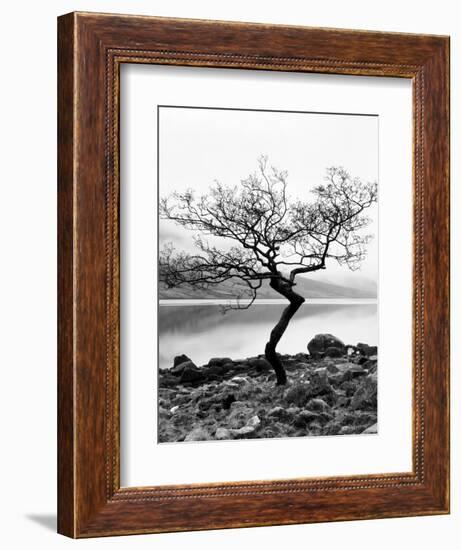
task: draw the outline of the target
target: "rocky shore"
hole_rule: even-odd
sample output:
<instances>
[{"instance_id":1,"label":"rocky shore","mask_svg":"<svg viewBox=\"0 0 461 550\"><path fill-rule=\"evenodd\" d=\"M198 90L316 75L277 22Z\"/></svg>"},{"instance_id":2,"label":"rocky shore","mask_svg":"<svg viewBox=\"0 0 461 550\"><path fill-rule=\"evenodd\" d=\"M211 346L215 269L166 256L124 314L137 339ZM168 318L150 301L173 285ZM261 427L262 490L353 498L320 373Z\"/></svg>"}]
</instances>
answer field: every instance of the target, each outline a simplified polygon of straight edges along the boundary
<instances>
[{"instance_id":1,"label":"rocky shore","mask_svg":"<svg viewBox=\"0 0 461 550\"><path fill-rule=\"evenodd\" d=\"M158 412L159 442L169 442L269 438L373 433L377 432L377 348L365 344L345 345L337 338L328 334L316 335L308 344L308 352L279 356L287 374L288 382L286 386L276 386L272 368L263 355L237 360L229 358L213 358L205 365L199 367L186 355L176 356L172 368L159 371L159 389Z\"/></svg>"}]
</instances>

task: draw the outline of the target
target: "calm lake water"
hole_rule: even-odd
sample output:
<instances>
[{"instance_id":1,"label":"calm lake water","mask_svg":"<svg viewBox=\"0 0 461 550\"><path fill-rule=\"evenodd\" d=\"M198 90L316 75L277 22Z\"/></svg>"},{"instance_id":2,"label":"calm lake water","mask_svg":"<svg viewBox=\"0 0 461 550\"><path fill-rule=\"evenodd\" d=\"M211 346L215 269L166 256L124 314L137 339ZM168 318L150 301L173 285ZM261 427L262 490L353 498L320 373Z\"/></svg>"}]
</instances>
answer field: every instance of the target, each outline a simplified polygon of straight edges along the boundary
<instances>
[{"instance_id":1,"label":"calm lake water","mask_svg":"<svg viewBox=\"0 0 461 550\"><path fill-rule=\"evenodd\" d=\"M279 318L286 304L267 301L256 303L247 310L229 311L224 314L218 304L184 302L180 305L170 302L166 304L162 301L159 306L159 368L172 367L174 356L186 353L197 365L206 364L211 357L229 357L239 359L263 353L271 330ZM312 337L319 333L331 333L347 344L355 344L362 342L372 345L378 345L378 331L377 304L373 301L343 300L338 303L318 303L311 300L303 305L293 318L279 344L277 350L281 353L293 354L307 351L307 344Z\"/></svg>"}]
</instances>

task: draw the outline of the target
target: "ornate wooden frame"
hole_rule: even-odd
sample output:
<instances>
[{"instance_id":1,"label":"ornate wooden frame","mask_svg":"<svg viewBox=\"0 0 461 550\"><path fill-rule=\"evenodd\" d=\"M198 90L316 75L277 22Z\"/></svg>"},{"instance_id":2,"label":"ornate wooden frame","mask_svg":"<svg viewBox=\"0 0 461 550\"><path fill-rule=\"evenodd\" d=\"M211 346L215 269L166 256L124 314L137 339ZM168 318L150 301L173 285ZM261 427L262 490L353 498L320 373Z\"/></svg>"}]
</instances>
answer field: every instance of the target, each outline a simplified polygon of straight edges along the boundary
<instances>
[{"instance_id":1,"label":"ornate wooden frame","mask_svg":"<svg viewBox=\"0 0 461 550\"><path fill-rule=\"evenodd\" d=\"M76 537L285 524L449 513L449 37L130 16L73 13L59 17L58 170L59 279L58 422L58 532ZM199 485L119 488L119 246L118 223L119 173L118 169L119 71L121 62L346 74L412 78L414 113L414 235L413 468L411 472L316 479L311 478Z\"/></svg>"}]
</instances>

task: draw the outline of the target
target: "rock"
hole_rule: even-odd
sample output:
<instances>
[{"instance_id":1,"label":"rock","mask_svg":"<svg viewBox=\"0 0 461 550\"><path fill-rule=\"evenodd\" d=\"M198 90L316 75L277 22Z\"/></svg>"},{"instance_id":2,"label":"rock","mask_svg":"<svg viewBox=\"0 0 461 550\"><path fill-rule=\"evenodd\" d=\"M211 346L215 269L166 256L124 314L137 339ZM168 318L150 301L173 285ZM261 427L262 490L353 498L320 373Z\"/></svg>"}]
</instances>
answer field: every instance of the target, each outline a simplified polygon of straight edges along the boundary
<instances>
[{"instance_id":1,"label":"rock","mask_svg":"<svg viewBox=\"0 0 461 550\"><path fill-rule=\"evenodd\" d=\"M301 352L293 356L293 360L294 359L299 362L306 362L310 360L310 356L308 354Z\"/></svg>"},{"instance_id":2,"label":"rock","mask_svg":"<svg viewBox=\"0 0 461 550\"><path fill-rule=\"evenodd\" d=\"M362 365L364 369L367 369L369 373L375 373L377 370L378 365L377 364L377 356L370 356Z\"/></svg>"},{"instance_id":3,"label":"rock","mask_svg":"<svg viewBox=\"0 0 461 550\"><path fill-rule=\"evenodd\" d=\"M249 367L249 364L243 361L238 362L227 363L223 366L236 373L237 372L244 372L248 371Z\"/></svg>"},{"instance_id":4,"label":"rock","mask_svg":"<svg viewBox=\"0 0 461 550\"><path fill-rule=\"evenodd\" d=\"M367 376L359 386L352 397L350 405L352 410L361 409L376 409L377 401L377 374L371 374Z\"/></svg>"},{"instance_id":5,"label":"rock","mask_svg":"<svg viewBox=\"0 0 461 550\"><path fill-rule=\"evenodd\" d=\"M229 410L233 402L234 403L236 400L234 394L228 394L222 401L222 406L224 410Z\"/></svg>"},{"instance_id":6,"label":"rock","mask_svg":"<svg viewBox=\"0 0 461 550\"><path fill-rule=\"evenodd\" d=\"M342 374L342 380L343 382L357 378L361 376L364 376L368 374L368 371L361 366L353 363L348 363L346 368L343 370L341 370Z\"/></svg>"},{"instance_id":7,"label":"rock","mask_svg":"<svg viewBox=\"0 0 461 550\"><path fill-rule=\"evenodd\" d=\"M249 381L247 378L239 376L235 376L229 381L234 383L241 384L248 383Z\"/></svg>"},{"instance_id":8,"label":"rock","mask_svg":"<svg viewBox=\"0 0 461 550\"><path fill-rule=\"evenodd\" d=\"M191 361L189 360L182 363L181 363L174 367L170 370L171 374L175 375L176 376L181 376L185 369L198 369L198 367Z\"/></svg>"},{"instance_id":9,"label":"rock","mask_svg":"<svg viewBox=\"0 0 461 550\"><path fill-rule=\"evenodd\" d=\"M340 371L337 365L336 366L333 362L329 362L326 367L327 371L332 374L336 374L336 373L340 372Z\"/></svg>"},{"instance_id":10,"label":"rock","mask_svg":"<svg viewBox=\"0 0 461 550\"><path fill-rule=\"evenodd\" d=\"M191 361L191 360L187 355L181 354L183 355L176 356L174 359L173 368L178 366L186 362Z\"/></svg>"},{"instance_id":11,"label":"rock","mask_svg":"<svg viewBox=\"0 0 461 550\"><path fill-rule=\"evenodd\" d=\"M378 369L377 363L372 364L374 365L368 367L368 372L369 374L373 374L377 373L377 367Z\"/></svg>"},{"instance_id":12,"label":"rock","mask_svg":"<svg viewBox=\"0 0 461 550\"><path fill-rule=\"evenodd\" d=\"M239 429L233 429L229 431L234 439L240 439L247 438L251 436L255 433L256 429L253 427L249 426L245 426Z\"/></svg>"},{"instance_id":13,"label":"rock","mask_svg":"<svg viewBox=\"0 0 461 550\"><path fill-rule=\"evenodd\" d=\"M285 401L290 404L293 404L299 407L304 407L308 400L311 396L311 388L310 384L301 384L293 385L293 386L287 389L285 393Z\"/></svg>"},{"instance_id":14,"label":"rock","mask_svg":"<svg viewBox=\"0 0 461 550\"><path fill-rule=\"evenodd\" d=\"M341 355L345 353L346 349L344 343L336 337L330 334L318 334L312 339L311 339L307 346L309 352L311 356L318 357L322 357L328 348L336 348L343 351Z\"/></svg>"},{"instance_id":15,"label":"rock","mask_svg":"<svg viewBox=\"0 0 461 550\"><path fill-rule=\"evenodd\" d=\"M198 368L191 362L186 363L181 373L180 381L181 383L188 382L196 382L204 380L205 376L202 370ZM180 365L181 368L184 365Z\"/></svg>"},{"instance_id":16,"label":"rock","mask_svg":"<svg viewBox=\"0 0 461 550\"><path fill-rule=\"evenodd\" d=\"M198 367L186 356L177 356L175 368L159 370L158 378L159 382L158 408L159 414L159 441L219 441L243 439L317 436L353 433L375 433L377 418L377 356L365 354L356 350L353 355L330 358L324 355L328 347L323 349L320 357L314 358L306 353L278 355L288 374L288 384L284 386L275 386L273 369L268 365L263 355L233 362L228 358L213 358L206 366Z\"/></svg>"},{"instance_id":17,"label":"rock","mask_svg":"<svg viewBox=\"0 0 461 550\"><path fill-rule=\"evenodd\" d=\"M297 368L297 370L306 370L310 369L312 365L306 362L298 362L296 366Z\"/></svg>"},{"instance_id":18,"label":"rock","mask_svg":"<svg viewBox=\"0 0 461 550\"><path fill-rule=\"evenodd\" d=\"M318 413L327 412L331 410L331 408L323 399L317 398L316 398L309 400L306 406L309 411L317 412Z\"/></svg>"},{"instance_id":19,"label":"rock","mask_svg":"<svg viewBox=\"0 0 461 550\"><path fill-rule=\"evenodd\" d=\"M208 366L205 368L208 377L212 376L216 376L216 380L218 381L226 374L231 370L231 365L228 363L220 365L214 365Z\"/></svg>"},{"instance_id":20,"label":"rock","mask_svg":"<svg viewBox=\"0 0 461 550\"><path fill-rule=\"evenodd\" d=\"M252 358L248 360L248 363L251 368L255 368L258 372L264 372L272 369L272 367L270 363L264 358Z\"/></svg>"},{"instance_id":21,"label":"rock","mask_svg":"<svg viewBox=\"0 0 461 550\"><path fill-rule=\"evenodd\" d=\"M291 409L287 409L281 406L276 406L268 411L267 416L270 417L274 418L281 421L287 421L291 419L292 418L292 414L288 412Z\"/></svg>"},{"instance_id":22,"label":"rock","mask_svg":"<svg viewBox=\"0 0 461 550\"><path fill-rule=\"evenodd\" d=\"M366 344L362 343L358 343L356 347L362 355L364 355L368 357L375 355L377 355L377 346L370 346Z\"/></svg>"},{"instance_id":23,"label":"rock","mask_svg":"<svg viewBox=\"0 0 461 550\"><path fill-rule=\"evenodd\" d=\"M230 408L233 410L237 410L238 409L247 407L247 405L245 402L238 400L234 400L232 403Z\"/></svg>"},{"instance_id":24,"label":"rock","mask_svg":"<svg viewBox=\"0 0 461 550\"><path fill-rule=\"evenodd\" d=\"M204 441L212 439L207 429L206 429L202 427L196 427L190 432L189 432L185 438L185 442L192 441Z\"/></svg>"},{"instance_id":25,"label":"rock","mask_svg":"<svg viewBox=\"0 0 461 550\"><path fill-rule=\"evenodd\" d=\"M344 354L344 350L338 347L334 346L330 346L325 350L324 355L326 357L330 357L335 358L342 357Z\"/></svg>"},{"instance_id":26,"label":"rock","mask_svg":"<svg viewBox=\"0 0 461 550\"><path fill-rule=\"evenodd\" d=\"M327 367L318 367L320 368L316 368L312 371L311 376L318 377L323 378L321 379L326 379L329 373L329 371Z\"/></svg>"},{"instance_id":27,"label":"rock","mask_svg":"<svg viewBox=\"0 0 461 550\"><path fill-rule=\"evenodd\" d=\"M348 435L357 434L357 428L353 426L344 426L339 430L338 435Z\"/></svg>"},{"instance_id":28,"label":"rock","mask_svg":"<svg viewBox=\"0 0 461 550\"><path fill-rule=\"evenodd\" d=\"M252 437L260 426L262 422L256 414L249 419L245 425L240 428L229 429L231 436L235 439L239 439Z\"/></svg>"},{"instance_id":29,"label":"rock","mask_svg":"<svg viewBox=\"0 0 461 550\"><path fill-rule=\"evenodd\" d=\"M244 403L238 402L234 402L231 407L231 411L227 418L227 423L230 428L238 429L246 425L249 419L254 416L254 412L253 408L249 407ZM240 404L237 407L236 404Z\"/></svg>"},{"instance_id":30,"label":"rock","mask_svg":"<svg viewBox=\"0 0 461 550\"><path fill-rule=\"evenodd\" d=\"M376 434L377 432L377 423L375 423L367 428L361 433L363 434Z\"/></svg>"},{"instance_id":31,"label":"rock","mask_svg":"<svg viewBox=\"0 0 461 550\"><path fill-rule=\"evenodd\" d=\"M225 357L226 358L222 358L214 357L216 358L211 358L208 362L208 367L216 367L214 366L220 367L224 366L226 364L233 364L232 359Z\"/></svg>"},{"instance_id":32,"label":"rock","mask_svg":"<svg viewBox=\"0 0 461 550\"><path fill-rule=\"evenodd\" d=\"M165 416L165 415L169 416L170 412L169 410L164 408L160 406L158 408L158 415L161 416Z\"/></svg>"},{"instance_id":33,"label":"rock","mask_svg":"<svg viewBox=\"0 0 461 550\"><path fill-rule=\"evenodd\" d=\"M350 365L346 372L350 374L352 378L356 378L357 376L361 376L367 374L366 371L363 366L352 364L348 364Z\"/></svg>"},{"instance_id":34,"label":"rock","mask_svg":"<svg viewBox=\"0 0 461 550\"><path fill-rule=\"evenodd\" d=\"M297 427L298 427L302 428L307 426L311 423L319 418L319 414L311 411L305 410L299 413L295 418L293 423Z\"/></svg>"},{"instance_id":35,"label":"rock","mask_svg":"<svg viewBox=\"0 0 461 550\"><path fill-rule=\"evenodd\" d=\"M261 422L260 418L256 415L252 417L251 417L247 423L247 426L255 428L255 429L259 427L261 423Z\"/></svg>"},{"instance_id":36,"label":"rock","mask_svg":"<svg viewBox=\"0 0 461 550\"><path fill-rule=\"evenodd\" d=\"M231 433L229 429L221 427L220 427L216 430L215 435L215 439L218 440L227 440L231 439Z\"/></svg>"},{"instance_id":37,"label":"rock","mask_svg":"<svg viewBox=\"0 0 461 550\"><path fill-rule=\"evenodd\" d=\"M159 385L159 387L167 388L175 386L178 384L178 380L176 376L173 375L168 373L169 374L160 374L158 379Z\"/></svg>"},{"instance_id":38,"label":"rock","mask_svg":"<svg viewBox=\"0 0 461 550\"><path fill-rule=\"evenodd\" d=\"M209 409L217 405L216 404L214 397L210 398L204 398L197 401L197 407L198 411L202 412L209 411Z\"/></svg>"},{"instance_id":39,"label":"rock","mask_svg":"<svg viewBox=\"0 0 461 550\"><path fill-rule=\"evenodd\" d=\"M357 389L357 383L351 380L345 380L340 386L341 390L344 392L347 397L352 397L356 391Z\"/></svg>"},{"instance_id":40,"label":"rock","mask_svg":"<svg viewBox=\"0 0 461 550\"><path fill-rule=\"evenodd\" d=\"M336 372L333 374L329 372L328 377L329 382L335 385L339 385L344 382L349 381L360 376L368 375L368 371L361 366L351 362L345 363L338 363L336 366Z\"/></svg>"},{"instance_id":41,"label":"rock","mask_svg":"<svg viewBox=\"0 0 461 550\"><path fill-rule=\"evenodd\" d=\"M328 373L327 369L320 369L316 372L312 373L310 380L310 397L316 397L322 395L328 396L333 398L336 397L336 393L334 389L329 382Z\"/></svg>"},{"instance_id":42,"label":"rock","mask_svg":"<svg viewBox=\"0 0 461 550\"><path fill-rule=\"evenodd\" d=\"M336 406L339 407L346 407L348 406L350 402L350 398L349 398L345 396L340 396L337 401Z\"/></svg>"}]
</instances>

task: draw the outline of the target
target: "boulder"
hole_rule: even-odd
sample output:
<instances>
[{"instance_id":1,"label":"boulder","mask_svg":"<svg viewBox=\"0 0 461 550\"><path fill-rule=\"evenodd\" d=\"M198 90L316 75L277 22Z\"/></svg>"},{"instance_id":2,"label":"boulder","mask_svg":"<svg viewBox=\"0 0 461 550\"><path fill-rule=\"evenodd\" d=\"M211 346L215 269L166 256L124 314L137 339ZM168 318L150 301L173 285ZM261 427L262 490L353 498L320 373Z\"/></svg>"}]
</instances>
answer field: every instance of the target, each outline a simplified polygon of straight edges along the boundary
<instances>
[{"instance_id":1,"label":"boulder","mask_svg":"<svg viewBox=\"0 0 461 550\"><path fill-rule=\"evenodd\" d=\"M178 356L175 356L174 361L173 368L176 367L181 364L192 360L187 356L188 355L182 354Z\"/></svg>"},{"instance_id":2,"label":"boulder","mask_svg":"<svg viewBox=\"0 0 461 550\"><path fill-rule=\"evenodd\" d=\"M180 383L191 382L197 382L205 380L205 375L203 371L195 366L190 360L185 365L181 372L180 377Z\"/></svg>"},{"instance_id":3,"label":"boulder","mask_svg":"<svg viewBox=\"0 0 461 550\"><path fill-rule=\"evenodd\" d=\"M326 351L330 348L335 348L335 351L329 350L329 353L335 354L341 351L341 355L347 352L344 343L336 337L330 334L318 334L312 339L311 339L307 346L310 355L314 357L323 357ZM329 356L335 356L334 354Z\"/></svg>"},{"instance_id":4,"label":"boulder","mask_svg":"<svg viewBox=\"0 0 461 550\"><path fill-rule=\"evenodd\" d=\"M181 375L186 368L191 368L197 369L198 367L190 360L188 360L178 364L170 369L170 373L176 376L181 376Z\"/></svg>"}]
</instances>

